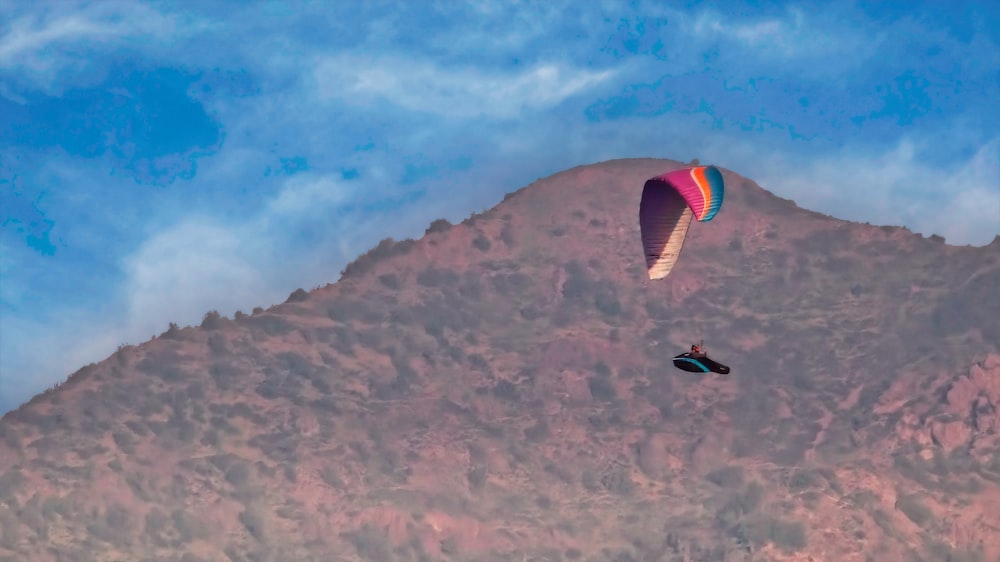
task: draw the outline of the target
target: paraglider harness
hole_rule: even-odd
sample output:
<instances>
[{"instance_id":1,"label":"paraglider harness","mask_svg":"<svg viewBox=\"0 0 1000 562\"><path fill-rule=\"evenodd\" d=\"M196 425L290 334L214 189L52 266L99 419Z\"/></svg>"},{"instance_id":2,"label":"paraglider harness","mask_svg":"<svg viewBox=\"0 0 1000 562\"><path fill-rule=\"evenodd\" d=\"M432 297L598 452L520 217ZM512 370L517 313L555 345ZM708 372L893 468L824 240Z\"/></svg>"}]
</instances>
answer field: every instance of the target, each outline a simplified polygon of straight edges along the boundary
<instances>
[{"instance_id":1,"label":"paraglider harness","mask_svg":"<svg viewBox=\"0 0 1000 562\"><path fill-rule=\"evenodd\" d=\"M726 375L730 373L730 367L708 358L703 346L703 342L699 344L692 345L690 351L678 355L673 358L673 363L675 367L684 371L700 373L711 372Z\"/></svg>"}]
</instances>

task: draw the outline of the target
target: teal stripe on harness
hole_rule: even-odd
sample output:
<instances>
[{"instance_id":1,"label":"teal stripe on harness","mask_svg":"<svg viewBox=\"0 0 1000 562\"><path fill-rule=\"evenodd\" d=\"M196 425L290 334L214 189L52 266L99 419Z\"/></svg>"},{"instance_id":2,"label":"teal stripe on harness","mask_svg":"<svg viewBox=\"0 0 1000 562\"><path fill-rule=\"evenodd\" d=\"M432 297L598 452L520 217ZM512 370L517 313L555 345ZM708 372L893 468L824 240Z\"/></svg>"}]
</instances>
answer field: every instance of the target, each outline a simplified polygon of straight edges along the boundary
<instances>
[{"instance_id":1,"label":"teal stripe on harness","mask_svg":"<svg viewBox=\"0 0 1000 562\"><path fill-rule=\"evenodd\" d=\"M694 359L680 357L682 358L674 358L678 361L683 361L695 364L696 365L701 368L703 372L711 372L705 365L698 361Z\"/></svg>"}]
</instances>

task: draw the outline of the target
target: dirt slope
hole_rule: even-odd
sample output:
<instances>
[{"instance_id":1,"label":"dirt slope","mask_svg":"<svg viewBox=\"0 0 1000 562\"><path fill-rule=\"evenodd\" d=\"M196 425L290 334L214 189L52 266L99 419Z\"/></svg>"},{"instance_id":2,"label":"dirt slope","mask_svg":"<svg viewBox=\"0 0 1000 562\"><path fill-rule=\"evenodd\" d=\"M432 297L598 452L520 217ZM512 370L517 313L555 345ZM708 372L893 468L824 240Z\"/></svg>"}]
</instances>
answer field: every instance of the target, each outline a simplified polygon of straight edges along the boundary
<instances>
[{"instance_id":1,"label":"dirt slope","mask_svg":"<svg viewBox=\"0 0 1000 562\"><path fill-rule=\"evenodd\" d=\"M644 179L682 164L646 159L611 161L561 172L510 195L494 209L454 226L438 220L420 241L385 242L347 267L341 281L309 292L298 290L282 305L229 319L207 314L201 326L169 331L87 367L0 421L0 560L287 561L369 560L556 561L865 560L1000 561L1000 294L1000 238L984 248L956 247L900 229L850 223L801 209L729 171L724 209L711 224L694 224L675 272L659 283L645 278L637 227L638 201ZM703 337L711 355L734 368L729 377L695 375L672 368L669 358Z\"/></svg>"}]
</instances>

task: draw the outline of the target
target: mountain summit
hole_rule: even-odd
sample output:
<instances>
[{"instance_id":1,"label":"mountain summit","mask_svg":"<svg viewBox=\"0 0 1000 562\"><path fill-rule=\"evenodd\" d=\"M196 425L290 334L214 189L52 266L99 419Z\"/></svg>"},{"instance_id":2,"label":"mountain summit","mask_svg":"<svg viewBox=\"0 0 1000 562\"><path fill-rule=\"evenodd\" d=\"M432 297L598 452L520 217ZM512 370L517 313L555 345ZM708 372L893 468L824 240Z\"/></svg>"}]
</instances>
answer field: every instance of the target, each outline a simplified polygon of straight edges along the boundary
<instances>
[{"instance_id":1,"label":"mountain summit","mask_svg":"<svg viewBox=\"0 0 1000 562\"><path fill-rule=\"evenodd\" d=\"M666 279L649 281L639 233L638 206L645 179L684 166L672 160L614 160L560 172L507 196L497 207L457 225L435 220L420 240L385 241L346 267L340 281L308 292L297 289L284 304L228 319L210 311L199 327L176 327L84 369L0 420L0 560L293 561L637 561L830 560L994 561L1000 554L1000 240L984 247L957 247L895 227L851 223L802 209L725 169L726 201L711 223L693 224L675 268ZM672 367L671 358L702 339L710 354L733 368L729 375L688 373Z\"/></svg>"}]
</instances>

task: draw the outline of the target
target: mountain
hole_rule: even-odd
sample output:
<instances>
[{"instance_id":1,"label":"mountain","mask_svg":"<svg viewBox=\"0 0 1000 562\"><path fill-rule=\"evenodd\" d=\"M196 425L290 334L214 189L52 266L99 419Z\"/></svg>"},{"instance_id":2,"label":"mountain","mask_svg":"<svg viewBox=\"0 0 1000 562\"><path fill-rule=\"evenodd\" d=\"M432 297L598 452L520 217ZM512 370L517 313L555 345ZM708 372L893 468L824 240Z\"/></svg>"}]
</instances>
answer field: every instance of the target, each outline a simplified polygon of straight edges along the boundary
<instances>
[{"instance_id":1,"label":"mountain","mask_svg":"<svg viewBox=\"0 0 1000 562\"><path fill-rule=\"evenodd\" d=\"M726 202L713 222L693 224L675 271L659 282L647 279L638 230L638 201L645 179L683 165L669 160L634 159L578 167L535 182L458 225L436 220L420 240L385 241L346 267L340 281L311 291L296 290L284 304L227 319L209 311L199 327L175 327L139 346L125 346L101 363L90 365L0 420L0 560L283 561L734 561L1000 561L1000 237L986 247L957 247L898 228L850 223L800 208L728 170ZM670 358L702 338L711 356L733 367L731 375L698 375L673 368Z\"/></svg>"}]
</instances>

